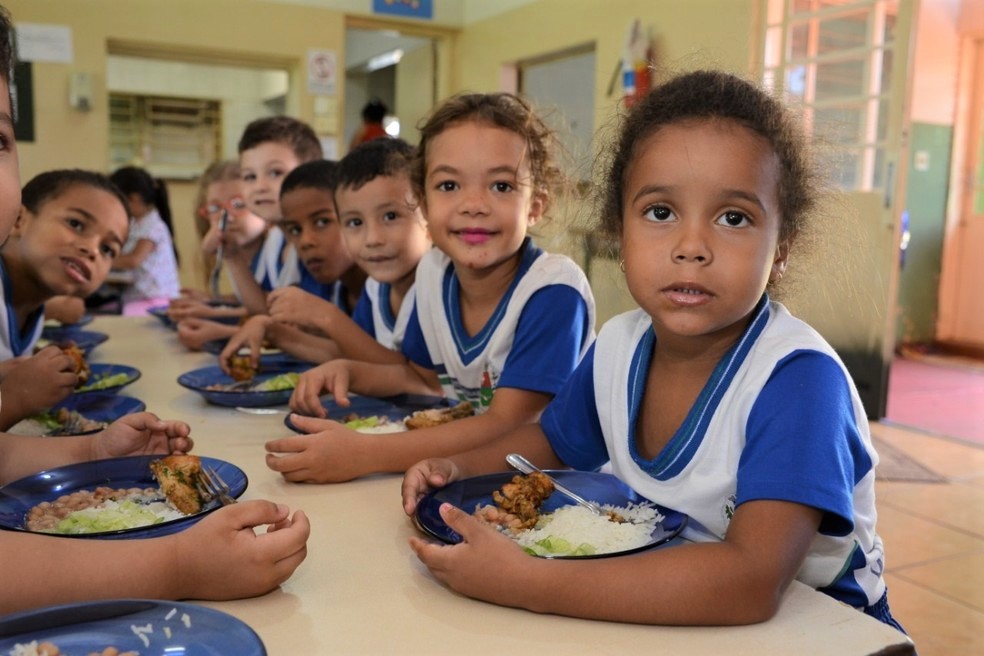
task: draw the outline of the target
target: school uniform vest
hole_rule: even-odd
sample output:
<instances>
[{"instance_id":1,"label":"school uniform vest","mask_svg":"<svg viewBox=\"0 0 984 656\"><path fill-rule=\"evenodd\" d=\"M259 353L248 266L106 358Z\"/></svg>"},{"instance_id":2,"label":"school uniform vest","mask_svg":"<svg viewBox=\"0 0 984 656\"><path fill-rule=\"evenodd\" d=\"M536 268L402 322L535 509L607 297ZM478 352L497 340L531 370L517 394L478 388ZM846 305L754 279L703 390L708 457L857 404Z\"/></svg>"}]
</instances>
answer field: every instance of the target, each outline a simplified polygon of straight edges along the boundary
<instances>
[{"instance_id":1,"label":"school uniform vest","mask_svg":"<svg viewBox=\"0 0 984 656\"><path fill-rule=\"evenodd\" d=\"M390 305L390 286L379 282L372 278L368 278L365 283L363 293L369 300L372 314L373 332L375 340L387 348L399 351L401 346L408 322L414 307L416 292L413 284L407 292L395 317L391 314Z\"/></svg>"}]
</instances>

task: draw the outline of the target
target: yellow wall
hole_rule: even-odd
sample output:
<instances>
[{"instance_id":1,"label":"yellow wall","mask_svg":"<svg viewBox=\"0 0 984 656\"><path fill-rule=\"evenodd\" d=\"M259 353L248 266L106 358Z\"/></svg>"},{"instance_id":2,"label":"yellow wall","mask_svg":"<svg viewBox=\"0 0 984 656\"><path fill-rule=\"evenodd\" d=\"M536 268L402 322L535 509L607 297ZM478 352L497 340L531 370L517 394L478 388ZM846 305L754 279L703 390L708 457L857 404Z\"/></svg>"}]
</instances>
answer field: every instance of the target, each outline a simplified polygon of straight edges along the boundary
<instances>
[{"instance_id":1,"label":"yellow wall","mask_svg":"<svg viewBox=\"0 0 984 656\"><path fill-rule=\"evenodd\" d=\"M68 25L72 30L74 61L70 64L40 63L34 64L35 125L36 142L19 144L22 181L51 168L78 167L104 171L108 165L108 99L106 85L106 59L110 42L129 53L143 51L149 54L180 54L191 59L226 60L231 62L282 65L292 71L293 83L292 113L309 122L313 119L313 99L307 92L304 70L308 48L336 49L341 67L344 63L345 23L342 13L316 8L240 0L87 0L83 2L60 0L4 0L16 22ZM201 287L203 275L191 213L196 183L174 183L170 185L172 208L176 221L178 247L182 254L182 284ZM83 113L68 107L68 78L74 72L90 72L94 81L94 100L92 110ZM344 84L338 84L339 104L343 106Z\"/></svg>"}]
</instances>

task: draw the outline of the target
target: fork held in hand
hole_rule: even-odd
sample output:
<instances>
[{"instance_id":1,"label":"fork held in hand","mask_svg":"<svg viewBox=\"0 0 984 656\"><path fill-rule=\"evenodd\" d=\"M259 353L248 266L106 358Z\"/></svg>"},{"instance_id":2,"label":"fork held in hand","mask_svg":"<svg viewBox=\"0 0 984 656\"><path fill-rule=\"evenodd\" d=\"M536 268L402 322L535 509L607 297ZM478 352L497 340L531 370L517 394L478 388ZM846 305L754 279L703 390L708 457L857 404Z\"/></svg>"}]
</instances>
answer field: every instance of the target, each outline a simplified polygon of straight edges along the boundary
<instances>
[{"instance_id":1,"label":"fork held in hand","mask_svg":"<svg viewBox=\"0 0 984 656\"><path fill-rule=\"evenodd\" d=\"M215 299L220 298L220 292L219 288L221 271L223 262L223 247L222 240L228 224L229 219L228 210L223 210L219 223L219 228L220 239L216 254L216 262L210 274L209 282L211 295Z\"/></svg>"},{"instance_id":2,"label":"fork held in hand","mask_svg":"<svg viewBox=\"0 0 984 656\"><path fill-rule=\"evenodd\" d=\"M204 464L198 477L197 486L205 502L208 503L216 499L223 505L228 505L236 503L236 500L232 497L230 488L213 468Z\"/></svg>"}]
</instances>

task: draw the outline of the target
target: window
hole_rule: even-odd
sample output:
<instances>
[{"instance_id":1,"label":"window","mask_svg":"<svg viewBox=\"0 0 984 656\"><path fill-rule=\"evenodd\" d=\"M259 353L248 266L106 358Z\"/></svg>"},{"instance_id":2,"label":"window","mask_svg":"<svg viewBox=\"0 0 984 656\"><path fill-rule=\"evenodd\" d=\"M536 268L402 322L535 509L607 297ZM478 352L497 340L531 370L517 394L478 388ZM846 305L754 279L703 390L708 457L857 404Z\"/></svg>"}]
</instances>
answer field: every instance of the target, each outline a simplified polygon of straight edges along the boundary
<instances>
[{"instance_id":1,"label":"window","mask_svg":"<svg viewBox=\"0 0 984 656\"><path fill-rule=\"evenodd\" d=\"M110 170L129 165L144 167L156 177L172 179L189 179L199 176L210 163L221 159L221 134L220 106L219 101L150 96L120 93L110 93Z\"/></svg>"},{"instance_id":2,"label":"window","mask_svg":"<svg viewBox=\"0 0 984 656\"><path fill-rule=\"evenodd\" d=\"M802 110L808 132L818 137L834 151L834 180L845 190L869 191L883 188L887 176L885 171L888 117L894 56L896 19L899 0L767 0L764 64L764 84L782 93Z\"/></svg>"}]
</instances>

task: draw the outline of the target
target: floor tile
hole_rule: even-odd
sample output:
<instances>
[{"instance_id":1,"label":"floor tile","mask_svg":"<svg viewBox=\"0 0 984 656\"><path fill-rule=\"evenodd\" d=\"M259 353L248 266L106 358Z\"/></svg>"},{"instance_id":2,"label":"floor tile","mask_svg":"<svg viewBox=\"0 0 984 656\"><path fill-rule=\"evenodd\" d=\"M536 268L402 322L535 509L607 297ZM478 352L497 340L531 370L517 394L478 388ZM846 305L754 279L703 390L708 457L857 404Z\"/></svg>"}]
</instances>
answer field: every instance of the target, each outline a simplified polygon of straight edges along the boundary
<instances>
[{"instance_id":1,"label":"floor tile","mask_svg":"<svg viewBox=\"0 0 984 656\"><path fill-rule=\"evenodd\" d=\"M975 476L984 476L984 445L939 437L918 432L894 425L882 423L871 423L871 434L877 437L916 460L933 471L948 478L963 478Z\"/></svg>"},{"instance_id":2,"label":"floor tile","mask_svg":"<svg viewBox=\"0 0 984 656\"><path fill-rule=\"evenodd\" d=\"M984 550L984 539L973 536L915 516L910 513L883 504L878 507L878 517L877 530L883 540L885 548L887 571L893 572L902 567L931 562L960 555L967 555Z\"/></svg>"},{"instance_id":3,"label":"floor tile","mask_svg":"<svg viewBox=\"0 0 984 656\"><path fill-rule=\"evenodd\" d=\"M918 584L910 582L888 572L886 579L889 591L889 601L893 614L906 630L915 643L919 656L958 656L984 653L984 613L942 596Z\"/></svg>"},{"instance_id":4,"label":"floor tile","mask_svg":"<svg viewBox=\"0 0 984 656\"><path fill-rule=\"evenodd\" d=\"M984 541L982 541L981 550L977 553L940 559L933 562L896 569L893 574L898 577L932 590L941 595L984 613Z\"/></svg>"},{"instance_id":5,"label":"floor tile","mask_svg":"<svg viewBox=\"0 0 984 656\"><path fill-rule=\"evenodd\" d=\"M876 498L880 508L888 506L958 531L963 531L984 539L984 514L981 510L984 506L984 487L969 485L959 482L943 484L929 484L894 482L882 482L876 484Z\"/></svg>"}]
</instances>

